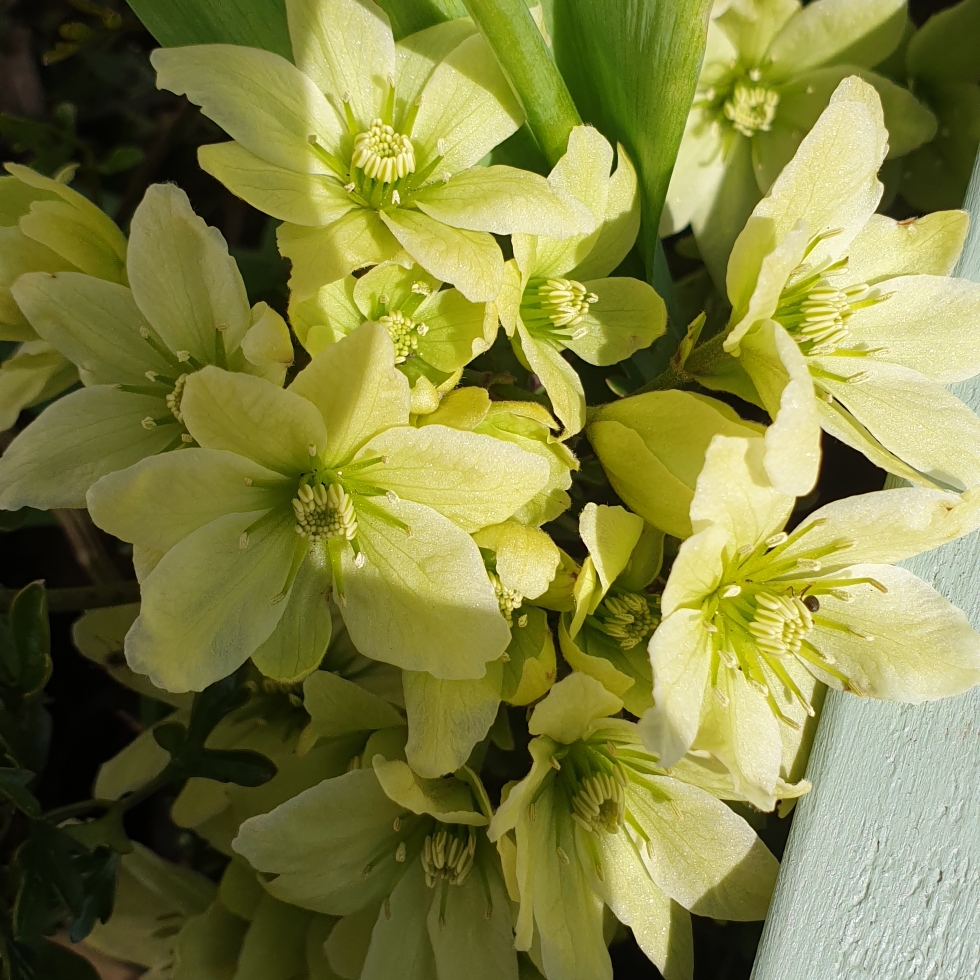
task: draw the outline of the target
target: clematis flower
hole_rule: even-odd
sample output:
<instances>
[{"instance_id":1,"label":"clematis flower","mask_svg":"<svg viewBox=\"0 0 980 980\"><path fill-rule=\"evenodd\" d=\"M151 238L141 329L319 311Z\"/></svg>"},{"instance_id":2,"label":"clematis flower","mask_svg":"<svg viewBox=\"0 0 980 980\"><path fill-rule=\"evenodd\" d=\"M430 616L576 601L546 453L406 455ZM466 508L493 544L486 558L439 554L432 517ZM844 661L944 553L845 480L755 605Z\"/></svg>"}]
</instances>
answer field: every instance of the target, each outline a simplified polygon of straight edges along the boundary
<instances>
[{"instance_id":1,"label":"clematis flower","mask_svg":"<svg viewBox=\"0 0 980 980\"><path fill-rule=\"evenodd\" d=\"M0 366L0 430L11 428L22 410L53 398L78 382L78 373L73 363L48 343L39 338L11 294L11 286L24 272L79 272L125 285L126 240L116 225L91 202L67 186L75 170L68 166L52 180L18 164L5 164L9 176L0 177L0 340L21 342L21 346Z\"/></svg>"},{"instance_id":2,"label":"clematis flower","mask_svg":"<svg viewBox=\"0 0 980 980\"><path fill-rule=\"evenodd\" d=\"M585 674L573 673L556 685L530 718L532 771L513 787L491 821L489 835L498 845L515 879L520 907L516 928L516 948L530 951L539 941L542 972L551 980L612 980L612 969L603 930L604 905L633 932L637 942L667 980L690 980L693 973L693 948L689 911L727 920L763 919L776 876L777 862L745 821L698 784L697 767L680 767L672 774L643 749L635 724L611 717L623 708L622 702Z\"/></svg>"},{"instance_id":3,"label":"clematis flower","mask_svg":"<svg viewBox=\"0 0 980 980\"><path fill-rule=\"evenodd\" d=\"M203 147L199 155L201 166L253 206L287 222L279 231L280 251L293 261L292 290L302 299L356 269L406 253L436 278L453 283L473 303L494 298L503 277L503 258L491 234L530 233L563 237L592 230L591 214L572 198L555 194L541 176L501 166L477 167L477 163L521 125L523 115L491 51L468 20L452 20L394 43L387 15L371 0L288 0L286 7L295 64L267 51L230 45L206 45L156 50L151 57L161 87L187 96L230 135L234 142Z\"/></svg>"},{"instance_id":4,"label":"clematis flower","mask_svg":"<svg viewBox=\"0 0 980 980\"><path fill-rule=\"evenodd\" d=\"M707 49L695 98L669 188L661 234L673 234L691 223L700 252L716 282L722 284L732 244L755 205L771 186L828 103L833 91L846 76L860 76L877 89L883 102L891 140L890 157L900 157L933 138L937 127L935 116L908 91L869 69L883 61L900 44L907 24L906 0L818 0L803 7L799 0L730 0L716 3L709 26Z\"/></svg>"},{"instance_id":5,"label":"clematis flower","mask_svg":"<svg viewBox=\"0 0 980 980\"><path fill-rule=\"evenodd\" d=\"M663 620L648 644L654 676L654 704L639 723L645 743L669 767L690 749L709 752L729 768L737 791L761 808L770 809L777 798L782 752L779 727L799 728L814 709L806 688L811 676L836 689L868 697L915 703L958 694L980 683L980 638L962 613L926 583L893 563L936 547L980 527L980 509L973 498L921 488L887 490L838 500L814 512L789 534L784 529L796 501L773 488L762 470L762 440L717 436L709 447L690 510L695 534L681 545L662 597Z\"/></svg>"},{"instance_id":6,"label":"clematis flower","mask_svg":"<svg viewBox=\"0 0 980 980\"><path fill-rule=\"evenodd\" d=\"M325 915L342 916L326 943L326 954L337 974L357 980L387 980L393 976L422 980L451 980L464 974L477 980L517 980L518 968L511 924L510 905L497 854L485 835L490 808L477 776L467 772L467 782L455 777L437 780L420 779L391 749L378 748L371 765L325 781L290 800L269 814L244 822L234 848L257 870L277 875L265 887L276 898ZM352 956L352 948L361 948L360 957Z\"/></svg>"},{"instance_id":7,"label":"clematis flower","mask_svg":"<svg viewBox=\"0 0 980 980\"><path fill-rule=\"evenodd\" d=\"M980 373L980 285L950 277L966 235L967 217L963 212L942 212L903 224L873 213L883 190L876 176L888 143L877 92L856 77L842 82L830 105L739 236L728 270L728 288L733 307L730 330L722 342L756 386L760 401L771 413L783 396L785 379L771 370L777 349L795 373L809 372L823 430L865 454L873 463L913 482L929 486L961 489L980 482L980 419L943 386ZM706 386L731 390L730 376L712 376L725 362L718 344L690 358L687 369Z\"/></svg>"},{"instance_id":8,"label":"clematis flower","mask_svg":"<svg viewBox=\"0 0 980 980\"><path fill-rule=\"evenodd\" d=\"M396 263L386 263L375 267L359 278L350 276L322 287L312 299L290 304L290 321L301 342L312 355L345 336L367 321L380 322L388 332L396 349L396 362L412 383L424 376L435 388L455 377L466 364L489 347L497 330L496 312L486 304L469 303L457 289L441 289L442 284L416 264L407 269Z\"/></svg>"},{"instance_id":9,"label":"clematis flower","mask_svg":"<svg viewBox=\"0 0 980 980\"><path fill-rule=\"evenodd\" d=\"M208 363L266 376L281 384L293 354L285 322L262 302L250 311L243 281L222 237L194 214L184 193L172 185L153 185L134 215L126 258L130 287L80 272L34 272L20 276L11 292L37 334L77 366L84 387L53 403L12 442L0 460L0 507L83 507L88 487L103 475L128 466L148 456L189 445L193 440L182 420L181 399L188 378Z\"/></svg>"},{"instance_id":10,"label":"clematis flower","mask_svg":"<svg viewBox=\"0 0 980 980\"><path fill-rule=\"evenodd\" d=\"M639 228L639 207L635 169L620 146L618 167L612 175L613 147L591 127L576 127L569 137L568 151L548 177L556 191L567 192L588 205L595 219L596 231L558 241L546 235L514 234L514 261L508 263L504 287L496 301L500 319L521 362L540 379L568 436L581 430L585 422L585 395L577 373L561 354L567 349L589 363L604 366L620 362L655 341L666 329L665 303L648 284L631 278L604 278L619 265L632 246Z\"/></svg>"},{"instance_id":11,"label":"clematis flower","mask_svg":"<svg viewBox=\"0 0 980 980\"><path fill-rule=\"evenodd\" d=\"M664 534L622 508L589 503L583 508L579 520L579 533L590 554L576 574L573 590L573 609L562 614L559 623L559 642L566 661L574 669L592 677L620 699L632 714L639 716L652 705L652 676L645 643L660 621L660 596L646 591L659 574L663 559Z\"/></svg>"},{"instance_id":12,"label":"clematis flower","mask_svg":"<svg viewBox=\"0 0 980 980\"><path fill-rule=\"evenodd\" d=\"M506 650L510 636L471 532L506 519L544 487L549 475L544 461L502 440L439 426L411 427L408 381L395 367L395 350L385 327L369 322L338 343L325 348L285 391L266 381L209 367L187 378L180 407L185 425L200 448L154 457L103 479L89 492L88 503L95 522L122 539L163 555L142 581L142 612L126 639L129 664L169 690L199 689L235 670L250 655L269 677L294 680L317 666L330 633L330 610L324 595L332 589L355 647L366 656L444 678L477 678Z\"/></svg>"}]
</instances>

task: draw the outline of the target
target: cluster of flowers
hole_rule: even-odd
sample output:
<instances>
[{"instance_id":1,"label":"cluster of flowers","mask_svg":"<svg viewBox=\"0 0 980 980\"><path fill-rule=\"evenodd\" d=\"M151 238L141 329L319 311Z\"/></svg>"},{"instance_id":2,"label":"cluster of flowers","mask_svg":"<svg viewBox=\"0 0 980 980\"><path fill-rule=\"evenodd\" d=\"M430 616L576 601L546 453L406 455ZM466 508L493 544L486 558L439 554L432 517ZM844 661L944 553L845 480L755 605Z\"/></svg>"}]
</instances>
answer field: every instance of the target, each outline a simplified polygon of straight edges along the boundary
<instances>
[{"instance_id":1,"label":"cluster of flowers","mask_svg":"<svg viewBox=\"0 0 980 980\"><path fill-rule=\"evenodd\" d=\"M587 410L574 359L614 365L664 332L665 305L647 283L611 276L638 236L637 177L628 157L588 126L571 132L567 153L548 177L479 162L523 120L491 51L468 20L452 20L394 43L386 17L368 0L289 0L294 64L266 51L216 44L155 52L160 86L187 95L233 139L201 150L200 164L242 198L280 220L279 248L292 262L289 323L309 362L296 373L287 322L263 303L252 307L224 242L173 185L149 188L128 237L63 181L10 165L0 187L1 231L20 242L19 266L0 309L48 372L30 396L40 402L76 373L83 385L51 404L14 439L0 461L0 507L88 507L96 524L132 545L143 600L138 609L89 612L78 634L123 626L129 682L187 713L187 696L253 662L252 702L220 724L212 743L259 749L277 762L278 776L257 790L191 779L173 814L233 859L218 889L139 850L127 861L120 912L93 940L179 980L226 976L425 980L595 980L612 977L607 945L619 919L669 980L692 975L691 912L728 920L762 918L775 880L776 860L726 800L768 810L807 791L801 769L823 687L913 702L955 694L980 683L980 637L939 593L893 563L980 528L980 421L942 386L980 372L980 286L949 277L965 239L967 216L952 211L901 224L876 214L888 137L878 93L858 76L846 76L740 232L727 265L729 328L700 344L697 320L659 388ZM797 501L815 486L822 428L915 485L832 502L786 531ZM578 515L582 562L560 549L542 528L567 511L576 458L566 442L582 430L624 506L587 504ZM466 365L496 342L501 326L519 361L539 380L558 420L533 399L500 401L461 380ZM168 760L148 731L101 771L97 796L115 798L152 779ZM491 746L511 748L529 738L530 771L502 787L480 777ZM742 87L722 109L741 130L763 131L772 100ZM753 424L694 384L759 405L773 423ZM513 732L504 706L528 706L526 732ZM156 929L139 933L137 908Z\"/></svg>"}]
</instances>

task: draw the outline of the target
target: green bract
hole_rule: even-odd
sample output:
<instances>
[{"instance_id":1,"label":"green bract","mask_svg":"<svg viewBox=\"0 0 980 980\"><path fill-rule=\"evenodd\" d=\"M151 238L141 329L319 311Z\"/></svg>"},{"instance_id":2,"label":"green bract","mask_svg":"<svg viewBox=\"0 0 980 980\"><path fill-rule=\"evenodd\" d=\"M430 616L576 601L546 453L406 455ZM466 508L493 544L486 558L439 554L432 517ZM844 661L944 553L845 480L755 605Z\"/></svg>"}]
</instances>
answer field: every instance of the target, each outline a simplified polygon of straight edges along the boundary
<instances>
[{"instance_id":1,"label":"green bract","mask_svg":"<svg viewBox=\"0 0 980 980\"><path fill-rule=\"evenodd\" d=\"M114 223L88 200L66 186L75 168L66 168L53 180L28 168L14 164L5 165L10 176L0 178L0 340L24 342L0 368L0 431L13 426L21 410L47 401L79 381L76 367L50 344L40 340L11 294L11 286L25 272L80 272L125 285L126 240Z\"/></svg>"},{"instance_id":2,"label":"green bract","mask_svg":"<svg viewBox=\"0 0 980 980\"><path fill-rule=\"evenodd\" d=\"M857 78L845 80L798 153L757 208L736 243L728 269L728 293L734 310L724 349L735 355L758 391L758 401L773 413L788 389L787 379L810 376L815 397L810 397L824 429L891 472L925 485L963 488L980 482L980 420L943 386L980 373L980 284L948 278L962 247L968 220L962 212L942 212L903 224L873 213L883 190L875 175L888 147L878 94ZM695 353L686 366L705 386L735 390L727 375L713 373L720 362ZM772 369L778 358L788 367L779 375ZM798 398L804 398L805 383L800 382Z\"/></svg>"},{"instance_id":3,"label":"green bract","mask_svg":"<svg viewBox=\"0 0 980 980\"><path fill-rule=\"evenodd\" d=\"M292 290L302 299L356 269L395 257L404 251L437 278L455 284L469 300L482 303L495 297L503 276L503 258L490 233L526 232L560 238L593 230L592 215L573 198L553 192L541 176L507 167L476 167L480 160L519 127L523 115L492 53L468 20L449 21L394 43L387 16L372 0L289 0L286 4L295 65L268 51L225 45L206 45L153 51L159 86L186 95L233 137L234 142L204 147L199 156L201 166L254 206L288 223L279 232L280 250L293 262Z\"/></svg>"},{"instance_id":4,"label":"green bract","mask_svg":"<svg viewBox=\"0 0 980 980\"><path fill-rule=\"evenodd\" d=\"M420 780L404 762L384 757L398 753L378 750L371 766L322 782L264 816L244 822L234 848L259 870L277 875L266 887L276 898L326 915L343 916L325 946L334 971L353 980L451 980L464 975L480 980L518 980L509 901L497 854L485 835L490 809L478 778L467 772L469 786L458 778Z\"/></svg>"},{"instance_id":5,"label":"green bract","mask_svg":"<svg viewBox=\"0 0 980 980\"><path fill-rule=\"evenodd\" d=\"M690 980L693 969L693 945L688 910L721 919L748 920L764 918L778 866L775 859L745 821L699 785L696 766L680 767L671 774L644 750L634 724L608 717L622 709L623 703L590 677L575 672L555 686L530 719L532 769L526 778L512 787L489 827L516 882L520 907L516 928L518 949L539 950L541 965L549 980L611 980L612 970L603 929L603 905L632 930L638 944L668 980Z\"/></svg>"},{"instance_id":6,"label":"green bract","mask_svg":"<svg viewBox=\"0 0 980 980\"><path fill-rule=\"evenodd\" d=\"M818 0L803 7L798 0L731 0L716 4L697 94L671 181L661 233L670 234L691 223L701 253L716 282L721 283L732 244L750 212L791 158L844 76L859 75L872 84L881 95L892 137L891 156L902 156L933 137L937 128L935 117L905 89L868 69L884 60L901 41L907 21L906 0Z\"/></svg>"},{"instance_id":7,"label":"green bract","mask_svg":"<svg viewBox=\"0 0 980 980\"><path fill-rule=\"evenodd\" d=\"M435 387L458 375L460 369L489 347L497 330L496 312L485 304L469 303L457 289L440 289L441 283L416 265L406 268L394 262L377 266L358 279L350 276L321 287L312 299L290 304L290 323L304 346L313 355L345 336L367 321L379 322L386 328L396 348L396 362L413 384L422 376Z\"/></svg>"},{"instance_id":8,"label":"green bract","mask_svg":"<svg viewBox=\"0 0 980 980\"><path fill-rule=\"evenodd\" d=\"M186 380L208 363L266 376L281 384L293 354L284 320L262 303L250 311L242 279L221 235L195 215L184 193L172 185L153 185L134 215L127 255L129 287L80 272L35 272L20 276L12 290L20 308L41 337L77 366L84 387L50 406L12 442L0 461L0 506L12 510L26 505L40 508L83 507L88 487L103 475L126 467L145 457L193 443L180 411Z\"/></svg>"},{"instance_id":9,"label":"green bract","mask_svg":"<svg viewBox=\"0 0 980 980\"><path fill-rule=\"evenodd\" d=\"M930 586L892 563L936 547L980 527L980 508L973 498L919 488L889 490L841 499L811 514L789 535L783 530L796 501L771 486L762 467L763 441L717 436L709 448L690 511L695 534L681 545L662 598L663 620L650 641L655 703L639 723L646 745L669 767L691 748L708 751L730 769L737 791L761 808L770 809L781 792L781 725L798 729L813 711L807 689L811 676L833 687L863 696L915 703L961 693L980 682L980 639L963 614Z\"/></svg>"},{"instance_id":10,"label":"green bract","mask_svg":"<svg viewBox=\"0 0 980 980\"><path fill-rule=\"evenodd\" d=\"M142 548L165 554L142 580L142 613L127 638L127 656L132 666L171 690L199 689L228 674L251 655L265 674L285 680L302 676L318 664L330 634L330 613L324 597L332 587L355 647L369 657L445 678L478 678L506 649L510 635L471 532L507 519L546 485L549 469L541 459L499 439L438 426L411 427L408 381L396 368L393 344L384 327L370 322L318 354L285 391L264 380L208 367L186 379L181 406L185 426L200 448L154 457L99 482L89 493L88 504L97 524Z\"/></svg>"},{"instance_id":11,"label":"green bract","mask_svg":"<svg viewBox=\"0 0 980 980\"><path fill-rule=\"evenodd\" d=\"M558 241L552 236L523 234L513 235L514 261L508 263L504 286L495 303L502 323L520 359L541 381L568 435L580 431L585 422L585 395L577 373L561 354L566 348L591 364L606 366L624 360L662 335L667 324L664 302L648 284L631 278L604 278L617 267L632 247L639 227L639 204L635 171L624 150L619 146L619 165L611 177L614 150L594 128L578 127L570 134L567 154L558 163L548 179L556 192L570 194L587 205L595 220L595 231Z\"/></svg>"}]
</instances>

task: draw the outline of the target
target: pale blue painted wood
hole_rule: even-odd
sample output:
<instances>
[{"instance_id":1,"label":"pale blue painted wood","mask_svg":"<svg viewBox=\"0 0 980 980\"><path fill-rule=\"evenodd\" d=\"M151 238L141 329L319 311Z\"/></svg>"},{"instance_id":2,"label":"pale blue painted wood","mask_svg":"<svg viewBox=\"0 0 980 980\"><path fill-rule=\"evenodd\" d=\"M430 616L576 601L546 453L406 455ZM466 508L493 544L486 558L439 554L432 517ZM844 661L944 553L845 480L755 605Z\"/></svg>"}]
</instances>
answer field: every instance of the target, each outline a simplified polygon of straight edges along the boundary
<instances>
[{"instance_id":1,"label":"pale blue painted wood","mask_svg":"<svg viewBox=\"0 0 980 980\"><path fill-rule=\"evenodd\" d=\"M825 704L807 774L815 789L799 804L753 974L753 980L977 980L980 976L980 689L960 697L919 707L873 702L831 692ZM964 609L974 626L980 629L980 535L976 534L903 564ZM975 219L957 274L980 282L980 161L978 157L966 205ZM980 378L952 386L959 397L980 413Z\"/></svg>"}]
</instances>

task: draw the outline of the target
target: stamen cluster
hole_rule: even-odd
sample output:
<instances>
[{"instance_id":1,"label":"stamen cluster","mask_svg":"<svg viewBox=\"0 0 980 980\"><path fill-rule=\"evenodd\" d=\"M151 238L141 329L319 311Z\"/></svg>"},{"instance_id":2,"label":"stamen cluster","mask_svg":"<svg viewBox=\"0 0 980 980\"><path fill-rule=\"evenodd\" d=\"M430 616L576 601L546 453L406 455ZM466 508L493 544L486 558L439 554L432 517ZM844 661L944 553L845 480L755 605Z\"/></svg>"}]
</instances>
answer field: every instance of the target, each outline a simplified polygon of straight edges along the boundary
<instances>
[{"instance_id":1,"label":"stamen cluster","mask_svg":"<svg viewBox=\"0 0 980 980\"><path fill-rule=\"evenodd\" d=\"M379 118L375 118L367 131L359 133L355 138L352 165L363 170L367 177L379 180L383 183L391 183L414 172L416 168L415 150L410 139Z\"/></svg>"},{"instance_id":2,"label":"stamen cluster","mask_svg":"<svg viewBox=\"0 0 980 980\"><path fill-rule=\"evenodd\" d=\"M435 888L437 882L445 880L451 885L462 885L471 871L474 863L477 841L477 836L473 827L458 825L444 827L434 834L427 835L424 841L421 858L426 884L430 888Z\"/></svg>"},{"instance_id":3,"label":"stamen cluster","mask_svg":"<svg viewBox=\"0 0 980 980\"><path fill-rule=\"evenodd\" d=\"M512 625L514 611L521 607L524 598L521 593L504 585L496 573L490 572L488 574L492 583L501 613L509 625Z\"/></svg>"},{"instance_id":4,"label":"stamen cluster","mask_svg":"<svg viewBox=\"0 0 980 980\"><path fill-rule=\"evenodd\" d=\"M417 351L419 338L424 336L428 331L428 326L424 323L416 323L413 319L402 312L396 310L381 316L378 322L384 326L392 340L395 350L395 364L403 363Z\"/></svg>"},{"instance_id":5,"label":"stamen cluster","mask_svg":"<svg viewBox=\"0 0 980 980\"><path fill-rule=\"evenodd\" d=\"M646 596L633 593L623 593L616 596L607 596L597 614L597 619L603 632L619 641L620 647L624 650L633 649L649 636L660 622L660 617L653 612Z\"/></svg>"},{"instance_id":6,"label":"stamen cluster","mask_svg":"<svg viewBox=\"0 0 980 980\"><path fill-rule=\"evenodd\" d=\"M771 130L780 98L779 93L760 85L751 85L744 82L737 82L731 96L723 105L723 113L737 131L750 138L758 131L767 132Z\"/></svg>"},{"instance_id":7,"label":"stamen cluster","mask_svg":"<svg viewBox=\"0 0 980 980\"><path fill-rule=\"evenodd\" d=\"M332 483L326 488L321 482L313 486L304 483L300 485L292 504L297 521L295 528L297 534L313 543L332 538L342 538L351 542L357 534L357 522L352 500L340 484Z\"/></svg>"},{"instance_id":8,"label":"stamen cluster","mask_svg":"<svg viewBox=\"0 0 980 980\"><path fill-rule=\"evenodd\" d=\"M177 422L183 424L183 417L180 411L180 406L183 392L188 376L187 374L182 374L176 380L172 391L166 395L166 403Z\"/></svg>"}]
</instances>

